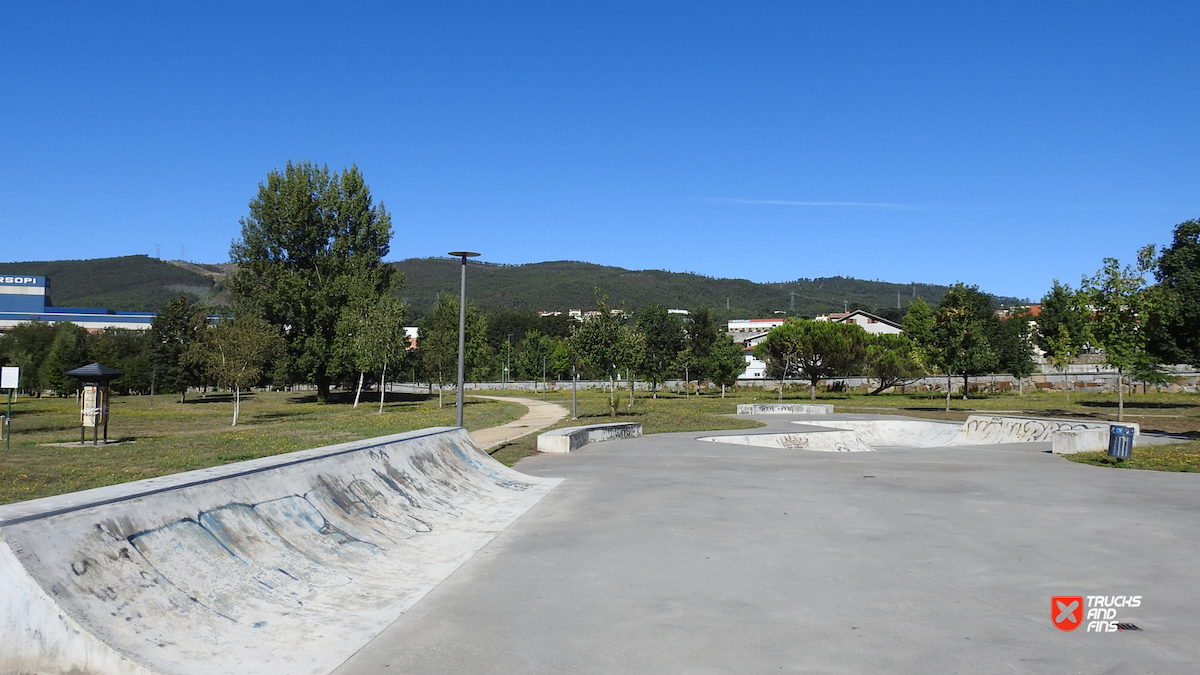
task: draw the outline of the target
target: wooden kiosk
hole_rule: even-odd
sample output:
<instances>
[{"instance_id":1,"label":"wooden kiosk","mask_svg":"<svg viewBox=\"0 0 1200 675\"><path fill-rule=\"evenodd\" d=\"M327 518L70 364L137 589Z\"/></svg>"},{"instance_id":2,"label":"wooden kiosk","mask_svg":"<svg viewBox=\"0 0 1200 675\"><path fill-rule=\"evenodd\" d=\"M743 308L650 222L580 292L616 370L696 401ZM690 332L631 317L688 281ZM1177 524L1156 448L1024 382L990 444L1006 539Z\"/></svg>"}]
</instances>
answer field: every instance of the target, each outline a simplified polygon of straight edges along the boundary
<instances>
[{"instance_id":1,"label":"wooden kiosk","mask_svg":"<svg viewBox=\"0 0 1200 675\"><path fill-rule=\"evenodd\" d=\"M107 430L109 398L109 382L123 375L122 372L99 363L94 363L66 372L65 375L79 379L82 386L80 399L81 445L85 443L86 429L90 427L93 431L93 445L97 445L99 428L103 426L103 441L107 444Z\"/></svg>"}]
</instances>

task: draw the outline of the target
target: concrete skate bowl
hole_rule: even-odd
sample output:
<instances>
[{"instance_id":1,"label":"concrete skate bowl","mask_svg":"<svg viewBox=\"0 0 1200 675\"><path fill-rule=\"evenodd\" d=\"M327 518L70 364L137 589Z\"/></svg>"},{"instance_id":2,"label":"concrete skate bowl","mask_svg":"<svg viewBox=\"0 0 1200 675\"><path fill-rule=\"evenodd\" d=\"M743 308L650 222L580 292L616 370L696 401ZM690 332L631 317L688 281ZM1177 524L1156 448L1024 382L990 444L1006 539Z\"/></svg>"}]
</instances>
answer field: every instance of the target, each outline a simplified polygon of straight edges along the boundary
<instances>
[{"instance_id":1,"label":"concrete skate bowl","mask_svg":"<svg viewBox=\"0 0 1200 675\"><path fill-rule=\"evenodd\" d=\"M345 444L0 507L0 674L148 675L152 674L323 674L332 671L548 493L560 480L526 476L499 464L478 449L463 429L439 428Z\"/></svg>"},{"instance_id":2,"label":"concrete skate bowl","mask_svg":"<svg viewBox=\"0 0 1200 675\"><path fill-rule=\"evenodd\" d=\"M819 426L853 431L862 442L872 447L932 447L988 445L1023 443L1051 443L1053 452L1072 452L1106 449L1110 427L1117 423L1002 416L971 415L962 423L910 419L822 420ZM1133 426L1138 433L1138 424L1120 423L1124 426ZM795 422L799 424L812 424L809 422Z\"/></svg>"},{"instance_id":3,"label":"concrete skate bowl","mask_svg":"<svg viewBox=\"0 0 1200 675\"><path fill-rule=\"evenodd\" d=\"M710 436L697 438L696 440L718 443L821 452L868 452L874 449L862 441L857 434L851 431L831 431L805 432Z\"/></svg>"}]
</instances>

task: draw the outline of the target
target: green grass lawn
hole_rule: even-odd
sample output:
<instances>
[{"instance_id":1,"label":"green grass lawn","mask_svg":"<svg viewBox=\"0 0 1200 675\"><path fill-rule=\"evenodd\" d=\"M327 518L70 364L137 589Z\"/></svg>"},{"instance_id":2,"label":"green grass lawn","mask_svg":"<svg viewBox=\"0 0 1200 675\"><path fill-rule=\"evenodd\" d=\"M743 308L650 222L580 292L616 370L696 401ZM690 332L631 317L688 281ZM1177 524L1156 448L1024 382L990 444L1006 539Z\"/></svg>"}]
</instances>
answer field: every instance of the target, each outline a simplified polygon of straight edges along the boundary
<instances>
[{"instance_id":1,"label":"green grass lawn","mask_svg":"<svg viewBox=\"0 0 1200 675\"><path fill-rule=\"evenodd\" d=\"M648 392L637 392L631 407L628 391L618 392L617 416L612 418L608 393L594 390L580 390L578 394L578 420L568 418L551 428L556 428L613 422L642 422L644 434L755 428L763 425L752 420L735 418L736 404L754 400L761 392L735 392L723 399L717 394L690 396L669 392L661 392L653 399ZM493 457L510 466L525 457L536 454L536 433L496 448L491 453ZM548 392L546 400L557 403L572 411L571 392ZM529 392L509 392L501 395L529 395Z\"/></svg>"},{"instance_id":2,"label":"green grass lawn","mask_svg":"<svg viewBox=\"0 0 1200 675\"><path fill-rule=\"evenodd\" d=\"M336 392L330 404L318 404L311 393L256 392L244 398L240 425L230 428L232 405L229 394L191 395L187 404L167 395L116 397L111 406L110 438L128 442L102 447L58 447L45 444L79 441L76 400L18 398L13 405L13 439L10 451L0 453L0 504L13 502L371 437L454 423L453 395L445 397L445 407L439 408L436 396L389 394L382 415L376 414L377 400L352 408L349 394ZM968 399L952 398L952 412L944 413L942 396L923 394L869 396L855 393L821 393L816 401L833 404L837 411L963 420L972 412L1105 420L1116 419L1115 395L1072 394L1069 403L1063 393L1030 392L1022 396L1014 394L974 395ZM777 401L777 393L761 389L732 390L725 399L714 393L687 397L675 392L661 392L656 400L640 390L630 407L628 391L619 392L617 421L642 421L645 434L755 428L760 423L733 417L738 403ZM1142 429L1200 436L1200 396L1192 394L1133 394L1127 399L1126 420L1140 423ZM1135 449L1134 459L1120 466L1171 471L1200 470L1199 443ZM498 425L523 415L524 406L469 397L465 423L470 430ZM578 420L564 420L559 427L612 421L606 392L579 391ZM509 465L536 452L536 433L492 451L494 457ZM571 409L571 391L552 392L546 397ZM807 391L785 392L784 402L808 402ZM486 394L543 398L528 391L490 391ZM1070 459L1109 465L1085 452Z\"/></svg>"},{"instance_id":3,"label":"green grass lawn","mask_svg":"<svg viewBox=\"0 0 1200 675\"><path fill-rule=\"evenodd\" d=\"M388 394L383 414L378 414L378 399L351 407L352 395L336 392L330 404L318 404L311 393L256 392L244 398L238 426L231 428L232 406L229 394L190 395L187 403L180 404L176 396L113 397L108 437L123 444L95 447L62 447L45 444L79 441L78 412L76 399L20 398L13 402L12 446L6 453L0 443L0 503L14 502L349 441L436 426L454 426L455 411L452 397L439 409L436 397ZM527 408L518 404L468 398L464 419L469 430L499 425L522 416Z\"/></svg>"},{"instance_id":4,"label":"green grass lawn","mask_svg":"<svg viewBox=\"0 0 1200 675\"><path fill-rule=\"evenodd\" d=\"M1149 470L1173 472L1200 472L1200 440L1184 443L1149 446L1140 446L1133 448L1130 460L1116 460L1111 458L1104 452L1093 452L1077 453L1063 456L1071 461L1105 467Z\"/></svg>"}]
</instances>

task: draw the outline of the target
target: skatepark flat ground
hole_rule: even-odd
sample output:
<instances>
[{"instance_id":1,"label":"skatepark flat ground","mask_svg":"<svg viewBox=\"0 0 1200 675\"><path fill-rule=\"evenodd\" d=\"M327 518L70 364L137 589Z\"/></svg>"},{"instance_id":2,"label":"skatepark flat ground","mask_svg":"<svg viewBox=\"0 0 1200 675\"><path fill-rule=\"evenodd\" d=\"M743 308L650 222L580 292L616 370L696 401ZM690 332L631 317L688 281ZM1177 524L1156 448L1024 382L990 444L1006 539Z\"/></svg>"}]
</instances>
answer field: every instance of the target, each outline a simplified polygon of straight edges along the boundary
<instances>
[{"instance_id":1,"label":"skatepark flat ground","mask_svg":"<svg viewBox=\"0 0 1200 675\"><path fill-rule=\"evenodd\" d=\"M339 675L416 673L1194 673L1200 660L1200 534L1200 475L1096 468L1049 454L1047 443L833 453L700 442L694 438L744 431L657 435L590 445L569 454L531 456L516 466L525 473L567 480L336 671ZM1051 622L1052 596L1143 596L1139 608L1118 609L1116 620L1135 624L1143 630L1108 633L1059 631ZM796 432L795 416L776 416L759 432Z\"/></svg>"}]
</instances>

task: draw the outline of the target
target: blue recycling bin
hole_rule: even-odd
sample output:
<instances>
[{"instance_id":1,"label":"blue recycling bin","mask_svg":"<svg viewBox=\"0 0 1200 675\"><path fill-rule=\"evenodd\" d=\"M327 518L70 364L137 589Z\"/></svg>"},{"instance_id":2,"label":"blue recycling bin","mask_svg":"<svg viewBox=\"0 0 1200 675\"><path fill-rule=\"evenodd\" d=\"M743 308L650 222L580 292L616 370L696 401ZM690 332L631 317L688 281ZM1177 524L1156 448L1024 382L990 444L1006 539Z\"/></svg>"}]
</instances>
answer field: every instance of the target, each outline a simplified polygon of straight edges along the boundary
<instances>
[{"instance_id":1,"label":"blue recycling bin","mask_svg":"<svg viewBox=\"0 0 1200 675\"><path fill-rule=\"evenodd\" d=\"M1125 460L1131 458L1134 436L1134 427L1111 425L1110 430L1108 450L1108 456L1117 459Z\"/></svg>"}]
</instances>

